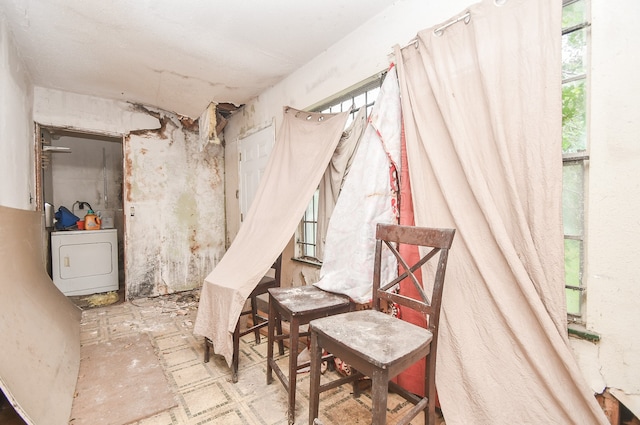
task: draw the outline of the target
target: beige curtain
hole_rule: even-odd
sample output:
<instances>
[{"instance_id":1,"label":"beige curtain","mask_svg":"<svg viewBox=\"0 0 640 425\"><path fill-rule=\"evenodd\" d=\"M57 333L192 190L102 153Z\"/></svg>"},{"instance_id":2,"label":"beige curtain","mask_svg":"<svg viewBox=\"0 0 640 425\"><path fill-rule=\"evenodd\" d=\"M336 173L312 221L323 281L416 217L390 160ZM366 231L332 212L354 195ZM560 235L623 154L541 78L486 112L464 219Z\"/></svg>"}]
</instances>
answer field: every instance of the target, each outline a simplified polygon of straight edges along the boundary
<instances>
[{"instance_id":1,"label":"beige curtain","mask_svg":"<svg viewBox=\"0 0 640 425\"><path fill-rule=\"evenodd\" d=\"M208 337L213 343L215 353L223 355L230 366L232 357L232 335L245 301L291 238L331 158L345 126L348 113L328 114L303 112L287 107L284 111L284 118L255 197L235 239L221 260L206 278L203 284L194 330L195 334Z\"/></svg>"},{"instance_id":2,"label":"beige curtain","mask_svg":"<svg viewBox=\"0 0 640 425\"><path fill-rule=\"evenodd\" d=\"M366 111L366 107L362 106L356 115L354 120L344 132L319 185L318 211L316 239L316 258L322 261L324 257L324 250L328 225L339 195L345 180L348 174L361 139L367 122Z\"/></svg>"},{"instance_id":3,"label":"beige curtain","mask_svg":"<svg viewBox=\"0 0 640 425\"><path fill-rule=\"evenodd\" d=\"M396 51L399 70L416 225L458 228L451 252L445 286L436 378L440 401L447 424L603 424L608 423L579 371L568 344L564 295L563 236L561 213L562 170L561 149L561 69L560 30L561 2L554 0L486 0L469 8L469 16L439 32L436 27L419 32L416 43Z\"/></svg>"}]
</instances>

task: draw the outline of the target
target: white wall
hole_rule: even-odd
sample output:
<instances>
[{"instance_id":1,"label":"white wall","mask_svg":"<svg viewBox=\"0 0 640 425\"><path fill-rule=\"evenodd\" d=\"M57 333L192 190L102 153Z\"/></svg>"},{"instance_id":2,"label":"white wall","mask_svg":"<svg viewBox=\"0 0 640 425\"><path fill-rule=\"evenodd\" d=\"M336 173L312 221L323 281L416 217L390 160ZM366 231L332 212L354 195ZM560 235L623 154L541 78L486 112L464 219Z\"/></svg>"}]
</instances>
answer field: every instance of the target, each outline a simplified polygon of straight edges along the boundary
<instances>
[{"instance_id":1,"label":"white wall","mask_svg":"<svg viewBox=\"0 0 640 425\"><path fill-rule=\"evenodd\" d=\"M640 80L637 76L637 70L640 65L640 29L631 17L640 17L640 3L636 0L620 0L613 8L609 1L592 0L590 110L590 158L588 166L586 281L587 328L601 335L601 342L594 344L572 340L572 344L593 388L605 385L630 408L640 415L640 309L640 281L638 270L638 256L640 252L640 153Z\"/></svg>"},{"instance_id":2,"label":"white wall","mask_svg":"<svg viewBox=\"0 0 640 425\"><path fill-rule=\"evenodd\" d=\"M6 24L4 16L0 13L0 153L0 205L24 209L35 209L35 202L33 198L34 176L33 123L32 119L33 87L30 77L20 58Z\"/></svg>"}]
</instances>

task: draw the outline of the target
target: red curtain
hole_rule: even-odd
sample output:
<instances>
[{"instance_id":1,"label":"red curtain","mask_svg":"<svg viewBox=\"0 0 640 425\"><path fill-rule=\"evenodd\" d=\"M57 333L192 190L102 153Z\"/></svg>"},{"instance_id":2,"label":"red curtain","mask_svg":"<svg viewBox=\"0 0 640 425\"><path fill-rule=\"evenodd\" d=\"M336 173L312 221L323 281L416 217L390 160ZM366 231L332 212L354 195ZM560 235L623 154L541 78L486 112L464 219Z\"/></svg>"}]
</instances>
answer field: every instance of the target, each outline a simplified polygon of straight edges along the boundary
<instances>
[{"instance_id":1,"label":"red curtain","mask_svg":"<svg viewBox=\"0 0 640 425\"><path fill-rule=\"evenodd\" d=\"M405 138L404 126L403 124L401 136L401 161L400 184L400 209L399 224L412 226L415 224L407 157ZM424 361L421 360L410 367L397 376L395 382L409 391L424 397L424 381L425 369ZM422 327L426 327L426 320L422 315L411 309L400 307L399 312L400 318L406 321ZM419 254L418 247L413 245L399 245L399 253L406 259L409 264L415 263L420 259ZM405 279L400 284L400 293L419 300L419 295L410 279ZM416 276L421 283L421 274L418 269ZM400 274L404 272L400 264L398 272Z\"/></svg>"}]
</instances>

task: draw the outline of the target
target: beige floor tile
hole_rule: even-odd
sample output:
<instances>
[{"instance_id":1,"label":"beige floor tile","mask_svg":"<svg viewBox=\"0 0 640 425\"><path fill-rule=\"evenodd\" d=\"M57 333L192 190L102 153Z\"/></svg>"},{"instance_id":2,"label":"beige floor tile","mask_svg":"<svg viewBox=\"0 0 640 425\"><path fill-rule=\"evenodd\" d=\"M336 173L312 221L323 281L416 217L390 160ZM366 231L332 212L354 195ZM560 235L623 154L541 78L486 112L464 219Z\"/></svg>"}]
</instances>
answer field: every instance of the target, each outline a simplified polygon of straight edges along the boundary
<instances>
[{"instance_id":1,"label":"beige floor tile","mask_svg":"<svg viewBox=\"0 0 640 425\"><path fill-rule=\"evenodd\" d=\"M173 425L173 419L171 415L170 411L167 411L143 420L139 421L136 425Z\"/></svg>"},{"instance_id":2,"label":"beige floor tile","mask_svg":"<svg viewBox=\"0 0 640 425\"><path fill-rule=\"evenodd\" d=\"M201 362L189 365L183 365L169 371L169 374L173 379L178 388L184 388L196 385L199 385L206 381L210 381L211 377L206 368Z\"/></svg>"},{"instance_id":3,"label":"beige floor tile","mask_svg":"<svg viewBox=\"0 0 640 425\"><path fill-rule=\"evenodd\" d=\"M179 347L187 347L189 343L187 336L181 333L175 333L172 335L164 335L154 338L157 344L158 349L161 351L169 350L173 350Z\"/></svg>"},{"instance_id":4,"label":"beige floor tile","mask_svg":"<svg viewBox=\"0 0 640 425\"><path fill-rule=\"evenodd\" d=\"M192 363L199 360L201 358L195 350L191 347L182 347L172 351L168 350L162 353L162 357L164 360L166 367L171 368L189 363Z\"/></svg>"},{"instance_id":5,"label":"beige floor tile","mask_svg":"<svg viewBox=\"0 0 640 425\"><path fill-rule=\"evenodd\" d=\"M189 417L195 417L214 410L218 411L222 408L227 409L232 403L232 399L224 387L219 383L211 383L211 384L193 389L182 394L182 399L184 403L185 411Z\"/></svg>"}]
</instances>

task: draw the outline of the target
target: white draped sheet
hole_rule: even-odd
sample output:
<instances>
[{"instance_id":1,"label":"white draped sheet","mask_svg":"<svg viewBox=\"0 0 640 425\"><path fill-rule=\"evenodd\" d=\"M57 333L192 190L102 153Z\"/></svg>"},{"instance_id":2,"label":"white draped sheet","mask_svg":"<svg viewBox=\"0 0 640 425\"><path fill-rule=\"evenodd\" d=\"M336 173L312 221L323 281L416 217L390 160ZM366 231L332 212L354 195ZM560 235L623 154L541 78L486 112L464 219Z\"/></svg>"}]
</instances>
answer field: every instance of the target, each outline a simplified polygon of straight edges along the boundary
<instances>
[{"instance_id":1,"label":"white draped sheet","mask_svg":"<svg viewBox=\"0 0 640 425\"><path fill-rule=\"evenodd\" d=\"M209 338L213 343L214 352L224 356L229 366L233 357L232 335L246 299L290 240L331 158L346 124L348 113L326 114L305 112L286 107L283 120L254 200L238 233L225 255L204 281L193 333Z\"/></svg>"},{"instance_id":2,"label":"white draped sheet","mask_svg":"<svg viewBox=\"0 0 640 425\"><path fill-rule=\"evenodd\" d=\"M417 43L395 51L398 63L416 226L454 227L458 230L449 257L443 302L436 378L440 401L447 424L604 424L608 423L580 372L568 344L565 309L562 213L561 99L560 2L553 0L510 0L498 3L486 0L469 8L470 22L450 25L439 37L432 28L418 32Z\"/></svg>"},{"instance_id":3,"label":"white draped sheet","mask_svg":"<svg viewBox=\"0 0 640 425\"><path fill-rule=\"evenodd\" d=\"M367 124L366 107L361 107L353 121L345 131L320 182L319 189L316 246L316 258L322 261L324 258L324 247L326 240L328 225L339 196L353 161Z\"/></svg>"},{"instance_id":4,"label":"white draped sheet","mask_svg":"<svg viewBox=\"0 0 640 425\"><path fill-rule=\"evenodd\" d=\"M375 231L377 223L397 223L397 204L398 176L400 171L401 129L401 115L399 91L396 69L392 67L387 74L382 86L345 182L328 225L323 263L320 280L314 285L324 290L346 295L359 304L371 301L375 243ZM397 276L397 263L395 257L389 252L385 252L382 261L383 266L381 271L383 280L391 276Z\"/></svg>"}]
</instances>

